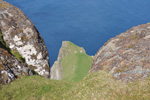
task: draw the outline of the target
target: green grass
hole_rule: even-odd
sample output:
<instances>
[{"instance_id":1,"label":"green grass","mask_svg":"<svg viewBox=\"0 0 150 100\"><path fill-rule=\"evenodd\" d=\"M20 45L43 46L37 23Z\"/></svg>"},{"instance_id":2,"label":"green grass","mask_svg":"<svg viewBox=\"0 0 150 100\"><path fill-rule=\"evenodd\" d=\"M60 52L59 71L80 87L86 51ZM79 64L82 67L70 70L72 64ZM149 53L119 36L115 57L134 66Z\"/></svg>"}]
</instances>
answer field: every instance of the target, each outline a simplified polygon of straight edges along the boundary
<instances>
[{"instance_id":1,"label":"green grass","mask_svg":"<svg viewBox=\"0 0 150 100\"><path fill-rule=\"evenodd\" d=\"M82 80L84 76L87 75L90 68L92 64L93 59L91 59L93 58L83 53L78 52L72 55L69 55L63 58L60 64L63 68L63 80L73 81L76 82L81 80L81 78Z\"/></svg>"},{"instance_id":2,"label":"green grass","mask_svg":"<svg viewBox=\"0 0 150 100\"><path fill-rule=\"evenodd\" d=\"M25 58L22 57L18 51L14 50L10 50L10 51L16 58L24 63L25 63Z\"/></svg>"},{"instance_id":3,"label":"green grass","mask_svg":"<svg viewBox=\"0 0 150 100\"><path fill-rule=\"evenodd\" d=\"M29 77L25 76L27 77L22 77L22 78L15 81L8 85L4 86L3 87L0 91L0 100L43 100L47 99L52 100L62 100L63 96L63 94L70 90L71 88L72 86L73 88L74 83L62 81L58 81L54 80L46 79L42 77L38 76L33 76Z\"/></svg>"},{"instance_id":4,"label":"green grass","mask_svg":"<svg viewBox=\"0 0 150 100\"><path fill-rule=\"evenodd\" d=\"M76 87L75 87L64 96L64 98L72 100L107 100L149 100L150 96L150 78L144 80L140 80L133 82L127 83L127 84L122 82L118 80L114 80L112 77L112 75L102 71L100 71L87 76L86 78L79 83L78 83Z\"/></svg>"},{"instance_id":5,"label":"green grass","mask_svg":"<svg viewBox=\"0 0 150 100\"><path fill-rule=\"evenodd\" d=\"M0 88L0 100L149 100L150 96L150 77L146 79L136 81L128 83L127 84L120 81L116 80L113 79L111 74L107 74L109 73L103 71L99 71L92 74L88 75L82 80L79 82L60 81L52 80L43 78L43 77L38 76L22 77L22 78L15 81L8 85L4 86L3 85L1 90Z\"/></svg>"}]
</instances>

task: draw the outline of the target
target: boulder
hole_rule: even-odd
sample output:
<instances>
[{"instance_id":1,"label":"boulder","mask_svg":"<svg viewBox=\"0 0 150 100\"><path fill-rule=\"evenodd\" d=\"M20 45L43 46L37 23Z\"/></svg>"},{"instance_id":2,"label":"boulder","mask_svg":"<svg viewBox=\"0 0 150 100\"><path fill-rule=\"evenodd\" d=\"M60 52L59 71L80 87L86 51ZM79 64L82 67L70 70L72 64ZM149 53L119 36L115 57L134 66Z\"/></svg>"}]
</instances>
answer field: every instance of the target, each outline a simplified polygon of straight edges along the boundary
<instances>
[{"instance_id":1,"label":"boulder","mask_svg":"<svg viewBox=\"0 0 150 100\"><path fill-rule=\"evenodd\" d=\"M111 39L100 48L96 54L91 68L89 72L90 73L101 70L104 70L110 73L112 73L114 78L127 82L133 80L139 79L147 77L150 73L150 23L148 23L146 24L140 25L132 28L121 34Z\"/></svg>"},{"instance_id":2,"label":"boulder","mask_svg":"<svg viewBox=\"0 0 150 100\"><path fill-rule=\"evenodd\" d=\"M42 76L49 78L50 77L50 73L49 58L47 49L43 40L41 36L33 24L25 14L18 8L6 2L1 0L0 3L0 28L2 32L3 38L6 44L12 51L16 51L17 52L24 58L25 58L25 61L31 69L32 69L37 73Z\"/></svg>"}]
</instances>

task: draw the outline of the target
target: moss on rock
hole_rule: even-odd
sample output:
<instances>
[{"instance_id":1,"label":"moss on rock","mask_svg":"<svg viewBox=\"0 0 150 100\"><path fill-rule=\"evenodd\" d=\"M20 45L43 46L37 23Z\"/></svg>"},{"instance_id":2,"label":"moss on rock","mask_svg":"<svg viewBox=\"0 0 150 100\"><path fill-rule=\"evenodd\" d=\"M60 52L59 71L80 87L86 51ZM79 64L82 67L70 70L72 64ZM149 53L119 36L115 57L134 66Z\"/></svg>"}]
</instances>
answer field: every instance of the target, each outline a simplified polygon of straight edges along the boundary
<instances>
[{"instance_id":1,"label":"moss on rock","mask_svg":"<svg viewBox=\"0 0 150 100\"><path fill-rule=\"evenodd\" d=\"M24 63L25 63L25 58L22 57L18 51L14 50L10 50L10 51L16 58Z\"/></svg>"}]
</instances>

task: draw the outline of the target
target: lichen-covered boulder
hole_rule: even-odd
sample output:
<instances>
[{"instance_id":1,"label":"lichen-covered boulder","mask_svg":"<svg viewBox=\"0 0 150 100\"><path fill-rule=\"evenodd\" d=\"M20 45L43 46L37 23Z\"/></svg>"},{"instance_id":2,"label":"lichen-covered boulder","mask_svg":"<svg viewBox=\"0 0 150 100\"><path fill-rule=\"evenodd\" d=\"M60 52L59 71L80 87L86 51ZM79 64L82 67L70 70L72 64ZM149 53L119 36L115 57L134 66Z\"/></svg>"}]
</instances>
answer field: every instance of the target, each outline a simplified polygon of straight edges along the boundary
<instances>
[{"instance_id":1,"label":"lichen-covered boulder","mask_svg":"<svg viewBox=\"0 0 150 100\"><path fill-rule=\"evenodd\" d=\"M11 50L14 50L20 53L23 58L25 58L26 63L28 64L30 68L31 68L40 75L47 77L47 78L50 77L49 59L47 50L43 40L39 33L33 24L22 11L18 8L4 1L0 1L0 28L2 32L3 38L7 45Z\"/></svg>"},{"instance_id":2,"label":"lichen-covered boulder","mask_svg":"<svg viewBox=\"0 0 150 100\"><path fill-rule=\"evenodd\" d=\"M140 25L132 28L125 32L111 39L106 43L102 46L96 54L94 58L93 64L89 72L90 73L100 70L105 70L111 73L112 73L115 78L120 79L126 82L133 80L140 79L138 78L143 78L147 77L150 73L150 24L148 23L146 24Z\"/></svg>"},{"instance_id":3,"label":"lichen-covered boulder","mask_svg":"<svg viewBox=\"0 0 150 100\"><path fill-rule=\"evenodd\" d=\"M0 84L7 84L9 83L17 78L21 77L22 75L27 76L32 75L31 69L25 64L17 59L6 50L1 48L0 49Z\"/></svg>"}]
</instances>

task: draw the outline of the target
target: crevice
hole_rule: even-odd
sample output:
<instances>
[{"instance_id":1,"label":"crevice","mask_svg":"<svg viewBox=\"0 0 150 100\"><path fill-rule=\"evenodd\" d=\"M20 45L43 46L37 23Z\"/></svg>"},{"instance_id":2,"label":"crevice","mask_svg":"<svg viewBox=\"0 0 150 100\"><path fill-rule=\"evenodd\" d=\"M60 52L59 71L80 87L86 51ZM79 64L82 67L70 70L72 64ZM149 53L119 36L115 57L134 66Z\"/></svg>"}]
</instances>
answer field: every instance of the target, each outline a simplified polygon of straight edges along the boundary
<instances>
[{"instance_id":1,"label":"crevice","mask_svg":"<svg viewBox=\"0 0 150 100\"><path fill-rule=\"evenodd\" d=\"M12 50L8 47L3 38L3 35L1 29L0 30L0 48L7 50L9 54L13 55L15 57L20 61L24 63L26 62L25 59L26 58L23 58L17 50Z\"/></svg>"}]
</instances>

